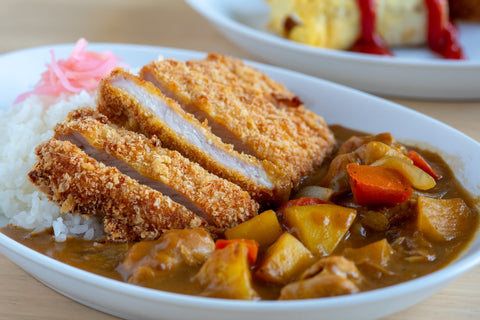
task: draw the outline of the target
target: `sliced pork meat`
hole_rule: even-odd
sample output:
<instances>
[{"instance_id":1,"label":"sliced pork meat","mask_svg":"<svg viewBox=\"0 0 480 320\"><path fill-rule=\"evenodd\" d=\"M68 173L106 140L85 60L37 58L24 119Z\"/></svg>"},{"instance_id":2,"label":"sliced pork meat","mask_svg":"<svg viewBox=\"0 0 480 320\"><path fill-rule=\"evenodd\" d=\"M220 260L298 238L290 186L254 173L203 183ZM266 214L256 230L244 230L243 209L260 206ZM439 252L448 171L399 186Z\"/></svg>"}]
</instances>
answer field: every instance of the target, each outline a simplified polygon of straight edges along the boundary
<instances>
[{"instance_id":1,"label":"sliced pork meat","mask_svg":"<svg viewBox=\"0 0 480 320\"><path fill-rule=\"evenodd\" d=\"M117 69L109 76L103 79L98 88L98 110L114 123L123 126L127 129L142 133L149 137L156 136L161 140L164 147L178 151L193 162L197 162L207 170L238 185L245 190L264 207L278 205L284 202L290 195L291 184L272 162L264 160L260 161L254 157L234 150L232 145L224 143L221 139L212 133L207 123L201 123L190 114L186 112L174 101L164 96L161 91L152 84L124 71Z\"/></svg>"},{"instance_id":2,"label":"sliced pork meat","mask_svg":"<svg viewBox=\"0 0 480 320\"><path fill-rule=\"evenodd\" d=\"M109 123L106 116L90 108L80 108L70 113L65 120L55 126L55 137L60 140L70 141L80 147L86 154L107 165L118 168L121 172L180 203L204 219L212 225L221 229L230 228L255 216L258 211L258 205L248 194L237 185L208 172L202 167L184 157L178 152L163 148L159 140L155 137L149 139L141 134L115 127Z\"/></svg>"},{"instance_id":3,"label":"sliced pork meat","mask_svg":"<svg viewBox=\"0 0 480 320\"><path fill-rule=\"evenodd\" d=\"M307 176L311 174L332 153L335 143L334 137L322 118L305 108L300 100L278 83L259 71L238 60L210 53L204 60L191 60L184 62L168 59L150 62L140 70L140 77L151 82L169 97L177 101L188 112L194 115L201 121L206 121L214 133L235 146L237 150L245 151L263 160L268 160L279 166L295 188Z\"/></svg>"},{"instance_id":4,"label":"sliced pork meat","mask_svg":"<svg viewBox=\"0 0 480 320\"><path fill-rule=\"evenodd\" d=\"M28 175L31 182L47 195L49 199L61 207L61 211L75 213L87 216L98 214L103 216L105 230L107 234L107 239L113 241L125 241L152 240L157 238L167 229L189 229L207 226L207 222L183 206L173 201L159 192L139 183L125 175L115 168L107 166L90 157L70 142L62 141L52 138L36 148L37 161L32 170Z\"/></svg>"}]
</instances>

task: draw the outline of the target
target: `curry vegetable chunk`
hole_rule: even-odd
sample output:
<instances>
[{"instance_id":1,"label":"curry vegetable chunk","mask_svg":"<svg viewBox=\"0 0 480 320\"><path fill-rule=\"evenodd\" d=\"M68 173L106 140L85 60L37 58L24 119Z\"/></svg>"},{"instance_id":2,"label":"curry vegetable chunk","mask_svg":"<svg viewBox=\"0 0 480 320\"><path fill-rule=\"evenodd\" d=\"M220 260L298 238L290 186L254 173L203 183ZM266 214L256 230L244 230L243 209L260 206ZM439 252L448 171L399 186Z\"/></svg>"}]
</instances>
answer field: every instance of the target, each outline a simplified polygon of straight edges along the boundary
<instances>
[{"instance_id":1,"label":"curry vegetable chunk","mask_svg":"<svg viewBox=\"0 0 480 320\"><path fill-rule=\"evenodd\" d=\"M372 263L383 267L387 266L394 252L392 248L386 239L383 239L359 248L348 248L344 250L343 255L347 258L352 260L359 264L366 262Z\"/></svg>"},{"instance_id":2,"label":"curry vegetable chunk","mask_svg":"<svg viewBox=\"0 0 480 320\"><path fill-rule=\"evenodd\" d=\"M259 278L265 281L280 284L286 284L292 280L307 268L311 264L314 262L314 258L310 251L297 239L285 231L272 246L270 246L265 254L263 261L261 262L255 275Z\"/></svg>"},{"instance_id":3,"label":"curry vegetable chunk","mask_svg":"<svg viewBox=\"0 0 480 320\"><path fill-rule=\"evenodd\" d=\"M200 295L211 297L234 299L242 299L249 300L259 298L258 293L253 289L249 262L248 261L248 249L246 244L241 242L235 242L222 249L214 251L203 265L198 273L194 278L194 281L198 282L204 290Z\"/></svg>"},{"instance_id":4,"label":"curry vegetable chunk","mask_svg":"<svg viewBox=\"0 0 480 320\"><path fill-rule=\"evenodd\" d=\"M316 204L305 206L295 206L289 207L284 210L285 222L286 226L291 230L314 255L319 256L325 256L331 254L337 245L348 230L355 219L356 214L356 210L354 209L331 204Z\"/></svg>"},{"instance_id":5,"label":"curry vegetable chunk","mask_svg":"<svg viewBox=\"0 0 480 320\"><path fill-rule=\"evenodd\" d=\"M379 166L393 169L400 172L412 185L414 187L421 190L427 190L432 188L436 185L434 178L424 171L416 166L412 164L411 160L393 156L386 156L370 164L373 166Z\"/></svg>"},{"instance_id":6,"label":"curry vegetable chunk","mask_svg":"<svg viewBox=\"0 0 480 320\"><path fill-rule=\"evenodd\" d=\"M385 141L382 136L378 135L370 139L356 140L352 143L348 143L348 147L339 149L343 152L339 151L334 159L332 160L327 173L321 183L323 186L331 188L337 193L344 193L349 191L349 180L347 172L347 165L350 163L355 163L369 165L384 157L390 156L399 158L409 160L403 152L403 148L399 147L393 138L388 144L384 143ZM383 142L374 140L380 138Z\"/></svg>"},{"instance_id":7,"label":"curry vegetable chunk","mask_svg":"<svg viewBox=\"0 0 480 320\"><path fill-rule=\"evenodd\" d=\"M359 248L347 248L343 251L342 255L346 258L354 262L364 276L372 278L380 278L386 275L391 275L395 274L388 267L395 254L396 253L385 238L375 242Z\"/></svg>"},{"instance_id":8,"label":"curry vegetable chunk","mask_svg":"<svg viewBox=\"0 0 480 320\"><path fill-rule=\"evenodd\" d=\"M447 241L455 238L466 229L471 220L472 212L462 199L458 198L450 199L436 199L419 195L417 207L418 215L417 221L419 230L423 232L428 239L436 241Z\"/></svg>"},{"instance_id":9,"label":"curry vegetable chunk","mask_svg":"<svg viewBox=\"0 0 480 320\"><path fill-rule=\"evenodd\" d=\"M276 213L272 210L268 210L251 219L225 231L225 237L228 239L252 239L258 242L261 248L266 248L276 240L283 232L282 228L277 218Z\"/></svg>"}]
</instances>

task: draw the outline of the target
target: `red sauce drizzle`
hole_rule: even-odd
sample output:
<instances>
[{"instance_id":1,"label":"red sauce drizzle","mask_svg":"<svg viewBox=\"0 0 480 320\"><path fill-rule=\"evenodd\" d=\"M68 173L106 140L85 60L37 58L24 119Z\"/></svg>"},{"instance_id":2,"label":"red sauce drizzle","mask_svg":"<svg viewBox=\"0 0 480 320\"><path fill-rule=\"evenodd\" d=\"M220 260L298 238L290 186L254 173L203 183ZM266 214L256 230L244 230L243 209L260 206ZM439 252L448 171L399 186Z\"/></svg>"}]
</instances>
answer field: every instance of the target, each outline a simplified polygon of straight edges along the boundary
<instances>
[{"instance_id":1,"label":"red sauce drizzle","mask_svg":"<svg viewBox=\"0 0 480 320\"><path fill-rule=\"evenodd\" d=\"M457 30L448 17L447 4L446 0L425 0L425 5L427 6L428 18L428 44L430 49L447 59L465 59L462 49L458 41L458 37Z\"/></svg>"},{"instance_id":2,"label":"red sauce drizzle","mask_svg":"<svg viewBox=\"0 0 480 320\"><path fill-rule=\"evenodd\" d=\"M428 17L427 16L428 24L428 44L430 49L436 53L447 59L465 59L462 49L458 41L458 36L456 28L449 19L446 0L424 0L427 7ZM356 0L361 13L361 32L360 36L350 50L351 51L372 54L394 56L380 36L376 31L376 0Z\"/></svg>"},{"instance_id":3,"label":"red sauce drizzle","mask_svg":"<svg viewBox=\"0 0 480 320\"><path fill-rule=\"evenodd\" d=\"M380 36L376 31L376 8L375 4L376 0L357 0L358 5L361 13L361 32L360 36L350 50L356 52L383 55L393 56L392 52L390 51L388 47Z\"/></svg>"}]
</instances>

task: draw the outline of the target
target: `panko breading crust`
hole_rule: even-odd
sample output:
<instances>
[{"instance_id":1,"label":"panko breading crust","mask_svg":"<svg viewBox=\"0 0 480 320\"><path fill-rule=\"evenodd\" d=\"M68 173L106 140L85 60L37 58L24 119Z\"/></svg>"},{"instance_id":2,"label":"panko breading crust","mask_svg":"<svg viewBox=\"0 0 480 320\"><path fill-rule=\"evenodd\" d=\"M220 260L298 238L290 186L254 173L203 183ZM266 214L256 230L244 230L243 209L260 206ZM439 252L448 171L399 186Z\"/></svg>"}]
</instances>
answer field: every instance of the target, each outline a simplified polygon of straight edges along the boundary
<instances>
[{"instance_id":1,"label":"panko breading crust","mask_svg":"<svg viewBox=\"0 0 480 320\"><path fill-rule=\"evenodd\" d=\"M125 241L148 240L156 239L165 230L176 228L180 229L201 227L207 225L206 221L197 216L187 209L149 187L139 184L134 180L119 172L116 168L108 167L88 156L76 146L68 142L60 141L53 138L36 147L37 161L33 169L28 175L29 179L55 203L61 207L61 212L70 212L88 216L99 213L104 219L104 227L107 234L107 239L113 241Z\"/></svg>"},{"instance_id":2,"label":"panko breading crust","mask_svg":"<svg viewBox=\"0 0 480 320\"><path fill-rule=\"evenodd\" d=\"M278 108L284 108L285 112L293 117L298 117L305 122L305 124L311 128L314 134L325 140L328 143L335 143L332 131L328 127L322 117L305 108L302 101L292 93L282 84L275 81L265 74L254 68L243 63L242 61L218 54L208 54L204 61L218 65L222 65L229 69L237 78L241 85L240 88L249 92L250 95L257 96L263 96L267 101L272 103Z\"/></svg>"},{"instance_id":3,"label":"panko breading crust","mask_svg":"<svg viewBox=\"0 0 480 320\"><path fill-rule=\"evenodd\" d=\"M210 126L214 128L212 122L226 129L250 149L254 151L259 159L268 160L280 167L284 174L290 178L294 187L298 186L304 177L312 173L331 153L335 144L333 135L321 117L303 107L298 99L281 85L260 72L238 60L215 54L209 54L205 60L191 60L184 62L168 59L152 62L143 67L139 75L145 79L150 79L159 87L177 100L185 109L198 114L206 114Z\"/></svg>"},{"instance_id":4,"label":"panko breading crust","mask_svg":"<svg viewBox=\"0 0 480 320\"><path fill-rule=\"evenodd\" d=\"M230 228L255 216L258 211L258 204L250 198L249 194L238 186L215 175L209 173L199 165L185 158L178 152L162 148L159 140L155 137L148 139L144 135L123 129L115 128L109 124L107 117L90 108L81 108L70 113L65 120L55 127L56 138L67 136L73 132L81 134L94 148L104 151L116 158L121 160L141 174L154 180L160 181L176 190L190 200L204 212L217 228Z\"/></svg>"},{"instance_id":5,"label":"panko breading crust","mask_svg":"<svg viewBox=\"0 0 480 320\"><path fill-rule=\"evenodd\" d=\"M230 181L238 185L247 192L262 206L267 207L272 205L277 206L287 200L290 194L291 185L274 164L268 161L260 161L254 157L235 151L231 145L223 143L220 138L212 133L206 123L201 123L190 114L186 112L174 101L164 96L162 92L152 84L117 68L107 77L103 79L99 85L97 102L99 111L107 116L110 121L127 129L142 133L149 137L156 135L162 141L162 145L167 148L179 151L182 155L199 164L210 172ZM154 97L162 100L185 121L196 127L215 147L239 159L249 165L261 167L266 173L274 188L270 188L260 184L251 177L245 175L233 168L227 168L221 163L214 160L199 147L189 143L183 136L176 133L171 129L158 117L141 104L132 96L115 87L111 82L120 76L140 86Z\"/></svg>"}]
</instances>

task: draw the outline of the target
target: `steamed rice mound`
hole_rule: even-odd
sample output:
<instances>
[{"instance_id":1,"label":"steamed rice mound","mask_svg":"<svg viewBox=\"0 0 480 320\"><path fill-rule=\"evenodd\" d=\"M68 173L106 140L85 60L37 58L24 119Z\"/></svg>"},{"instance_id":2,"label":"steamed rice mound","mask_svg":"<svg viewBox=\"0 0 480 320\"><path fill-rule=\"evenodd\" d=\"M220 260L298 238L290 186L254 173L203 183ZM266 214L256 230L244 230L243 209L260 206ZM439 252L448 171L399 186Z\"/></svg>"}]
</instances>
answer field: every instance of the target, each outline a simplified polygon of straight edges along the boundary
<instances>
[{"instance_id":1,"label":"steamed rice mound","mask_svg":"<svg viewBox=\"0 0 480 320\"><path fill-rule=\"evenodd\" d=\"M0 146L0 222L6 222L27 229L32 229L37 233L53 226L56 240L63 241L69 236L74 236L92 239L102 234L103 230L100 223L94 219L87 220L67 214L61 215L58 206L48 200L45 194L41 192L27 179L27 175L36 161L34 150L36 146L52 137L55 124L63 120L70 111L79 107L95 105L95 95L83 91L79 94L67 96L63 95L57 98L52 98L32 96L22 102L0 110L0 135L2 142Z\"/></svg>"}]
</instances>

